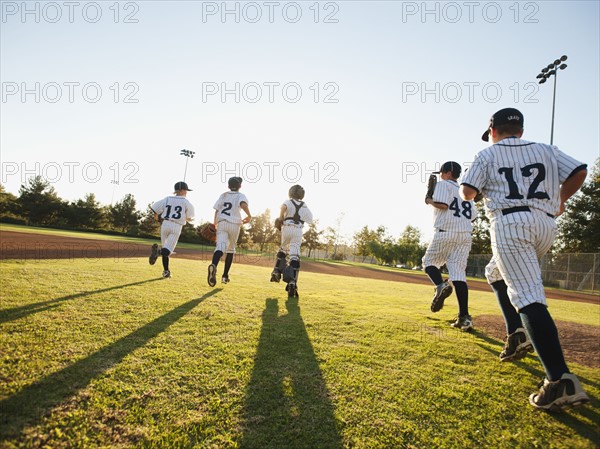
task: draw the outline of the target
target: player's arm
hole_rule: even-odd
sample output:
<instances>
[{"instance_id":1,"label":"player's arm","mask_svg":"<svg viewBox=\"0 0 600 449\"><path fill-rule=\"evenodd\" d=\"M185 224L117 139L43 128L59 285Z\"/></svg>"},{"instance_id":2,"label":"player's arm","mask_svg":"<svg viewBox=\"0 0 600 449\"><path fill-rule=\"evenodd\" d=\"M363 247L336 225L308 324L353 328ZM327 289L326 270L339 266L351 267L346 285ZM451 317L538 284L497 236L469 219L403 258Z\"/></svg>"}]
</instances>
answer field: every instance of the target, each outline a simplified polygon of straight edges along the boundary
<instances>
[{"instance_id":1,"label":"player's arm","mask_svg":"<svg viewBox=\"0 0 600 449\"><path fill-rule=\"evenodd\" d=\"M241 222L245 224L250 222L252 218L251 214L249 210L248 204L246 202L242 201L240 204L241 209L245 212L247 216Z\"/></svg>"},{"instance_id":2,"label":"player's arm","mask_svg":"<svg viewBox=\"0 0 600 449\"><path fill-rule=\"evenodd\" d=\"M561 200L560 209L558 215L560 215L564 212L565 206L565 202L570 198L580 189L584 182L586 178L587 174L587 169L580 169L571 174L563 183L560 188L560 202Z\"/></svg>"},{"instance_id":3,"label":"player's arm","mask_svg":"<svg viewBox=\"0 0 600 449\"><path fill-rule=\"evenodd\" d=\"M216 208L215 211L213 220L213 224L216 228L217 226L218 220L217 222L218 215L218 211Z\"/></svg>"},{"instance_id":4,"label":"player's arm","mask_svg":"<svg viewBox=\"0 0 600 449\"><path fill-rule=\"evenodd\" d=\"M459 189L460 196L465 200L469 201L474 200L477 194L478 194L478 190L474 188L474 187L467 184L461 184L461 185Z\"/></svg>"},{"instance_id":5,"label":"player's arm","mask_svg":"<svg viewBox=\"0 0 600 449\"><path fill-rule=\"evenodd\" d=\"M435 208L443 210L447 210L449 206L447 204L439 202L434 201L432 198L426 198L425 202Z\"/></svg>"},{"instance_id":6,"label":"player's arm","mask_svg":"<svg viewBox=\"0 0 600 449\"><path fill-rule=\"evenodd\" d=\"M287 211L287 206L284 204L283 203L280 209L279 219L283 222L285 215Z\"/></svg>"}]
</instances>

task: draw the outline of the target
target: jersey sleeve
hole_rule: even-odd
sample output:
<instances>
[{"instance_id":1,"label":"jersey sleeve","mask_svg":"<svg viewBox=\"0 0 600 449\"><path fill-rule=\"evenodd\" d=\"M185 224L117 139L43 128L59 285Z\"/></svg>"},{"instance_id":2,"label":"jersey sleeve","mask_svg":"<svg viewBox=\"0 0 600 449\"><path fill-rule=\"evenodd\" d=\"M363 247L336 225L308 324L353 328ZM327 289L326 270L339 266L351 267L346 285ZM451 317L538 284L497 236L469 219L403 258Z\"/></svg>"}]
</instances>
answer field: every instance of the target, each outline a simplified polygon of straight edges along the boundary
<instances>
[{"instance_id":1,"label":"jersey sleeve","mask_svg":"<svg viewBox=\"0 0 600 449\"><path fill-rule=\"evenodd\" d=\"M223 198L223 194L219 196L219 197L216 201L213 206L213 209L218 210L220 210L221 206L223 202L222 200Z\"/></svg>"},{"instance_id":2,"label":"jersey sleeve","mask_svg":"<svg viewBox=\"0 0 600 449\"><path fill-rule=\"evenodd\" d=\"M240 193L239 200L239 204L242 204L240 203L245 202L249 207L249 203L247 197L243 194Z\"/></svg>"},{"instance_id":3,"label":"jersey sleeve","mask_svg":"<svg viewBox=\"0 0 600 449\"><path fill-rule=\"evenodd\" d=\"M302 213L302 219L304 222L309 224L313 222L313 215L310 209L306 206L302 208L303 215Z\"/></svg>"},{"instance_id":4,"label":"jersey sleeve","mask_svg":"<svg viewBox=\"0 0 600 449\"><path fill-rule=\"evenodd\" d=\"M464 174L459 184L474 188L479 192L481 192L485 185L486 177L486 170L487 164L483 155L479 153L472 164Z\"/></svg>"},{"instance_id":5,"label":"jersey sleeve","mask_svg":"<svg viewBox=\"0 0 600 449\"><path fill-rule=\"evenodd\" d=\"M154 212L155 213L159 215L164 211L165 203L165 199L162 199L152 204L151 208Z\"/></svg>"},{"instance_id":6,"label":"jersey sleeve","mask_svg":"<svg viewBox=\"0 0 600 449\"><path fill-rule=\"evenodd\" d=\"M449 189L449 185L447 181L442 181L437 183L434 192L433 197L433 201L437 203L442 203L450 206L451 201L453 196L451 190Z\"/></svg>"},{"instance_id":7,"label":"jersey sleeve","mask_svg":"<svg viewBox=\"0 0 600 449\"><path fill-rule=\"evenodd\" d=\"M188 201L186 212L186 217L187 221L191 221L194 219L195 215L195 210L193 205Z\"/></svg>"},{"instance_id":8,"label":"jersey sleeve","mask_svg":"<svg viewBox=\"0 0 600 449\"><path fill-rule=\"evenodd\" d=\"M556 147L553 148L557 161L559 181L561 184L573 174L578 171L587 168L587 164L583 164L583 163L568 155L563 152Z\"/></svg>"}]
</instances>

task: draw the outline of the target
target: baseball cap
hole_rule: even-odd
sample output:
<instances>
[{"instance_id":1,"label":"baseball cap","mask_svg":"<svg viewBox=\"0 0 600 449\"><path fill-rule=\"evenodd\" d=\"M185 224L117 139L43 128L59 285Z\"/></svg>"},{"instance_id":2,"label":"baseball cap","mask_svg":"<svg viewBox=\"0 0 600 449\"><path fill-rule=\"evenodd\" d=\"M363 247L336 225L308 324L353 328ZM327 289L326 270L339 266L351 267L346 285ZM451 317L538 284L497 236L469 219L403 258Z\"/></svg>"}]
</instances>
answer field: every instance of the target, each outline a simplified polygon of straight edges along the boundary
<instances>
[{"instance_id":1,"label":"baseball cap","mask_svg":"<svg viewBox=\"0 0 600 449\"><path fill-rule=\"evenodd\" d=\"M432 173L437 174L444 173L450 171L452 172L452 176L457 180L460 176L462 168L461 167L457 162L451 161L447 161L449 162L446 162L441 166L440 171L434 172Z\"/></svg>"},{"instance_id":2,"label":"baseball cap","mask_svg":"<svg viewBox=\"0 0 600 449\"><path fill-rule=\"evenodd\" d=\"M186 182L180 181L182 182L177 182L174 187L175 192L176 191L181 190L191 191L193 190L189 188Z\"/></svg>"},{"instance_id":3,"label":"baseball cap","mask_svg":"<svg viewBox=\"0 0 600 449\"><path fill-rule=\"evenodd\" d=\"M489 141L489 136L490 128L495 128L498 126L506 124L519 124L522 128L524 123L524 118L522 113L518 110L514 108L506 108L498 111L490 118L488 129L483 133L482 138L483 141Z\"/></svg>"}]
</instances>

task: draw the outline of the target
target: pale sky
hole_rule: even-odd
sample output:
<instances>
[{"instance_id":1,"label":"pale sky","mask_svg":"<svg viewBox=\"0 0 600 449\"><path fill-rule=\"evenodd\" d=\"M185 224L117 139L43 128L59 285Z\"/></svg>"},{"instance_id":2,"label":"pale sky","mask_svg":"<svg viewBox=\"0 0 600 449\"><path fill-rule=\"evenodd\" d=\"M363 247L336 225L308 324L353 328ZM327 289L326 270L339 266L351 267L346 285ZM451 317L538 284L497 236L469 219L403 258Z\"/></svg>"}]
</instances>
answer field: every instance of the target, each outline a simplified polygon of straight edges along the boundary
<instances>
[{"instance_id":1,"label":"pale sky","mask_svg":"<svg viewBox=\"0 0 600 449\"><path fill-rule=\"evenodd\" d=\"M426 240L432 235L432 209L424 203L427 175L449 159L466 166L486 144L479 139L491 115L498 109L515 106L525 114L525 139L550 142L553 80L538 86L536 76L540 69L566 53L568 68L558 73L554 145L591 166L599 155L599 2L194 2L10 2L2 2L0 73L2 84L1 119L1 183L15 195L28 177L38 174L49 180L63 199L74 200L93 192L101 203L109 204L133 193L140 209L172 192L174 182L185 179L193 190L188 197L196 207L197 223L212 218L212 206L230 176L239 175L246 179L242 189L254 214L278 209L291 185L298 183L306 187L306 200L322 228L340 223L340 232L349 239L360 227L384 225L395 237L409 224L420 228ZM192 159L179 155L182 148L196 152Z\"/></svg>"}]
</instances>

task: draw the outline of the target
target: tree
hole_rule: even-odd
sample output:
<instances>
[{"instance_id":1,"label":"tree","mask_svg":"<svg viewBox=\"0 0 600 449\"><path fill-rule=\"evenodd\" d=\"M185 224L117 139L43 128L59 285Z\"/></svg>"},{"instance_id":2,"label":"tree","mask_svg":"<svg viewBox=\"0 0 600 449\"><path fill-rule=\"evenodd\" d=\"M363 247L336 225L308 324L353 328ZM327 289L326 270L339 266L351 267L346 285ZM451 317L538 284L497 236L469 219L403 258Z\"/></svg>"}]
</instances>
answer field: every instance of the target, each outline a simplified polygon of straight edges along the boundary
<instances>
[{"instance_id":1,"label":"tree","mask_svg":"<svg viewBox=\"0 0 600 449\"><path fill-rule=\"evenodd\" d=\"M154 212L151 208L152 204L149 203L145 213L142 213L142 215L139 227L140 231L145 234L149 235L158 236L160 233L160 224L154 217Z\"/></svg>"},{"instance_id":2,"label":"tree","mask_svg":"<svg viewBox=\"0 0 600 449\"><path fill-rule=\"evenodd\" d=\"M73 228L92 229L100 229L104 227L105 215L104 210L100 204L96 199L94 193L88 193L85 197L74 202L68 203L65 208L65 218L68 225Z\"/></svg>"},{"instance_id":3,"label":"tree","mask_svg":"<svg viewBox=\"0 0 600 449\"><path fill-rule=\"evenodd\" d=\"M414 226L408 225L402 233L397 244L396 255L396 262L406 263L412 266L420 265L421 261L427 247L421 243L422 234L420 230Z\"/></svg>"},{"instance_id":4,"label":"tree","mask_svg":"<svg viewBox=\"0 0 600 449\"><path fill-rule=\"evenodd\" d=\"M0 219L6 221L18 223L23 223L24 219L20 216L19 209L20 209L18 204L17 197L11 193L6 191L4 186L0 183Z\"/></svg>"},{"instance_id":5,"label":"tree","mask_svg":"<svg viewBox=\"0 0 600 449\"><path fill-rule=\"evenodd\" d=\"M249 239L254 243L259 244L259 249L262 253L266 244L275 242L277 239L277 231L271 219L270 211L268 208L264 213L254 216L251 222L251 226L248 231Z\"/></svg>"},{"instance_id":6,"label":"tree","mask_svg":"<svg viewBox=\"0 0 600 449\"><path fill-rule=\"evenodd\" d=\"M63 210L63 202L58 196L54 188L40 176L37 176L29 179L27 186L21 185L19 192L18 204L21 214L27 219L30 224L45 225L57 224L61 219L61 213Z\"/></svg>"},{"instance_id":7,"label":"tree","mask_svg":"<svg viewBox=\"0 0 600 449\"><path fill-rule=\"evenodd\" d=\"M370 242L378 240L378 236L377 231L370 230L366 224L361 230L354 234L353 239L353 244L355 251L355 255L362 256L364 262L366 258L372 255L370 244Z\"/></svg>"},{"instance_id":8,"label":"tree","mask_svg":"<svg viewBox=\"0 0 600 449\"><path fill-rule=\"evenodd\" d=\"M321 240L322 235L324 231L323 230L319 231L317 229L318 220L314 220L313 222L308 225L308 230L304 233L303 240L303 244L305 248L308 248L308 252L307 257L311 258L310 257L313 250L317 250L323 247Z\"/></svg>"},{"instance_id":9,"label":"tree","mask_svg":"<svg viewBox=\"0 0 600 449\"><path fill-rule=\"evenodd\" d=\"M478 202L476 205L478 213L477 217L473 222L472 241L471 254L492 254L490 231L489 233L490 223L485 213L485 208L483 202Z\"/></svg>"},{"instance_id":10,"label":"tree","mask_svg":"<svg viewBox=\"0 0 600 449\"><path fill-rule=\"evenodd\" d=\"M110 222L115 229L119 229L123 232L127 232L134 227L138 226L138 222L141 215L136 209L136 202L134 196L131 194L126 194L122 201L116 203L116 204L108 207Z\"/></svg>"},{"instance_id":11,"label":"tree","mask_svg":"<svg viewBox=\"0 0 600 449\"><path fill-rule=\"evenodd\" d=\"M562 252L580 252L589 253L600 252L600 217L600 157L595 163L586 181L578 193L571 198L566 204L565 211L558 219L558 228L557 247Z\"/></svg>"}]
</instances>

